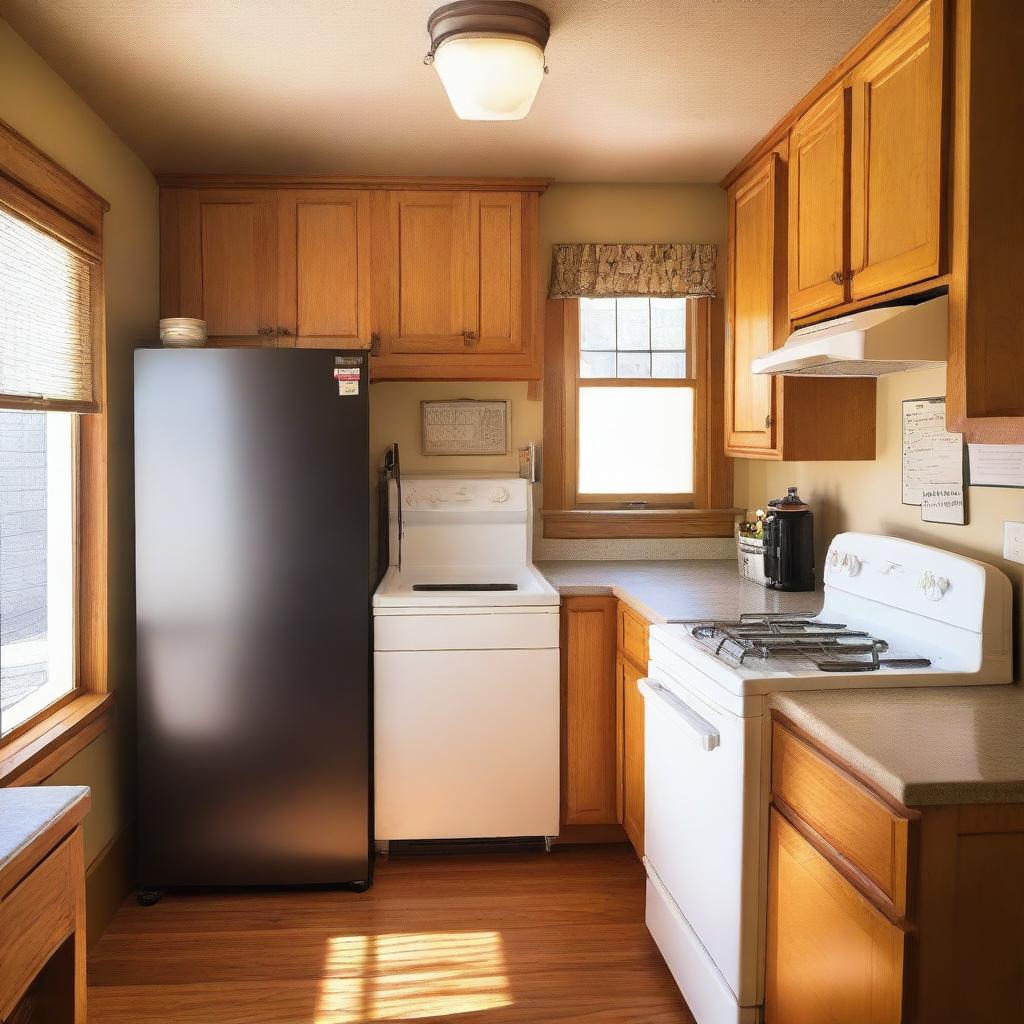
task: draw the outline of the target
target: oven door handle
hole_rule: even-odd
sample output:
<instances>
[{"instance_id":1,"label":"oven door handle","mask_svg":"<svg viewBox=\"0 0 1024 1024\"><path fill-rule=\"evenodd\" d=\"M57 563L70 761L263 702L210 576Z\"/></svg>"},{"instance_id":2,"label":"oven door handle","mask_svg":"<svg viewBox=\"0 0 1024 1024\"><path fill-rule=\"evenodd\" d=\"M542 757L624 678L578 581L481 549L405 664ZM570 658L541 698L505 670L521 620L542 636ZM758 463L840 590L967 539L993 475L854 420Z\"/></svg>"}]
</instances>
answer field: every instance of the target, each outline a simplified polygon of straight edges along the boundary
<instances>
[{"instance_id":1,"label":"oven door handle","mask_svg":"<svg viewBox=\"0 0 1024 1024\"><path fill-rule=\"evenodd\" d=\"M639 680L638 687L645 699L663 703L684 725L691 736L705 751L712 751L720 745L720 733L714 726L696 712L673 693L653 679L645 678Z\"/></svg>"}]
</instances>

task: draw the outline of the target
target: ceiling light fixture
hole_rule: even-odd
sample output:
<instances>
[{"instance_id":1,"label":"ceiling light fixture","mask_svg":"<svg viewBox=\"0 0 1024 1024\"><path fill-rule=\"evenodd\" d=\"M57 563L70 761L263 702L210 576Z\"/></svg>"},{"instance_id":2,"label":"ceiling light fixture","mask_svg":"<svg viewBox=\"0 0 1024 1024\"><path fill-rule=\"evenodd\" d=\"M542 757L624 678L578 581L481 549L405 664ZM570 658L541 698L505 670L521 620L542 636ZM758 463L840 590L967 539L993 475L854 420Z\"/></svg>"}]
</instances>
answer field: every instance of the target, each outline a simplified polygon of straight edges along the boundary
<instances>
[{"instance_id":1,"label":"ceiling light fixture","mask_svg":"<svg viewBox=\"0 0 1024 1024\"><path fill-rule=\"evenodd\" d=\"M530 4L512 0L459 0L436 9L427 21L431 47L423 62L428 65L434 64L456 115L463 120L518 120L528 115L546 69L544 51L550 31L548 16Z\"/></svg>"}]
</instances>

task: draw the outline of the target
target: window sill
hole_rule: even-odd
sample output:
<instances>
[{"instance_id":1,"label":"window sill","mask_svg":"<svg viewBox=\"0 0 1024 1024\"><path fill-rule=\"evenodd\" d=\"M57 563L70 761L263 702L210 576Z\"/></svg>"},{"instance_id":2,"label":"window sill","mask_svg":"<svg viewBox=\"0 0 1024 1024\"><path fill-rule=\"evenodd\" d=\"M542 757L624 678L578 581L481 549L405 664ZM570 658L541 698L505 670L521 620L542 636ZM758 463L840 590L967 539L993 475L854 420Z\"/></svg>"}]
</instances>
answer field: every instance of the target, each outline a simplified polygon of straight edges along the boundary
<instances>
[{"instance_id":1,"label":"window sill","mask_svg":"<svg viewBox=\"0 0 1024 1024\"><path fill-rule=\"evenodd\" d=\"M543 537L555 539L619 539L714 538L734 536L736 517L742 514L742 509L729 509L633 510L543 510Z\"/></svg>"},{"instance_id":2,"label":"window sill","mask_svg":"<svg viewBox=\"0 0 1024 1024\"><path fill-rule=\"evenodd\" d=\"M88 745L109 726L113 711L113 694L85 694L60 708L33 728L0 748L0 786L23 785L35 785L42 782Z\"/></svg>"}]
</instances>

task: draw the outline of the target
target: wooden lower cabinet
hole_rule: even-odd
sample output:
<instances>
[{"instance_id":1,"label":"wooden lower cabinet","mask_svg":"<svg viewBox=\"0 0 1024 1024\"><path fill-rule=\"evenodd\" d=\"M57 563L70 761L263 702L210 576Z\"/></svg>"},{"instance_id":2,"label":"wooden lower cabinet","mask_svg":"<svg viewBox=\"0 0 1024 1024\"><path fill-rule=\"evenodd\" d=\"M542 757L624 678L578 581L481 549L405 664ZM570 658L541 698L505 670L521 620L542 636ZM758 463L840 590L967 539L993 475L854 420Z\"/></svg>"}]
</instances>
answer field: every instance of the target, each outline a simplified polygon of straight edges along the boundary
<instances>
[{"instance_id":1,"label":"wooden lower cabinet","mask_svg":"<svg viewBox=\"0 0 1024 1024\"><path fill-rule=\"evenodd\" d=\"M628 838L639 856L643 857L644 847L644 701L637 684L646 674L625 658L619 657L617 661L618 684L620 689L621 727L622 800L621 821Z\"/></svg>"},{"instance_id":2,"label":"wooden lower cabinet","mask_svg":"<svg viewBox=\"0 0 1024 1024\"><path fill-rule=\"evenodd\" d=\"M567 825L607 825L618 823L618 758L617 691L615 673L616 599L610 596L566 597L562 604L561 641L564 728L563 733L562 821Z\"/></svg>"},{"instance_id":3,"label":"wooden lower cabinet","mask_svg":"<svg viewBox=\"0 0 1024 1024\"><path fill-rule=\"evenodd\" d=\"M993 1024L1024 1019L1024 803L902 807L776 713L772 728L772 808L770 814L765 997L765 1024Z\"/></svg>"},{"instance_id":4,"label":"wooden lower cabinet","mask_svg":"<svg viewBox=\"0 0 1024 1024\"><path fill-rule=\"evenodd\" d=\"M765 997L765 1023L772 1024L900 1024L905 933L871 905L786 819L773 809L770 823L767 957L768 967Z\"/></svg>"},{"instance_id":5,"label":"wooden lower cabinet","mask_svg":"<svg viewBox=\"0 0 1024 1024\"><path fill-rule=\"evenodd\" d=\"M564 597L562 604L561 643L563 704L562 771L562 825L567 826L613 826L612 830L590 836L593 840L621 839L623 830L639 856L643 855L644 819L644 705L637 683L646 673L649 622L628 606L610 596Z\"/></svg>"}]
</instances>

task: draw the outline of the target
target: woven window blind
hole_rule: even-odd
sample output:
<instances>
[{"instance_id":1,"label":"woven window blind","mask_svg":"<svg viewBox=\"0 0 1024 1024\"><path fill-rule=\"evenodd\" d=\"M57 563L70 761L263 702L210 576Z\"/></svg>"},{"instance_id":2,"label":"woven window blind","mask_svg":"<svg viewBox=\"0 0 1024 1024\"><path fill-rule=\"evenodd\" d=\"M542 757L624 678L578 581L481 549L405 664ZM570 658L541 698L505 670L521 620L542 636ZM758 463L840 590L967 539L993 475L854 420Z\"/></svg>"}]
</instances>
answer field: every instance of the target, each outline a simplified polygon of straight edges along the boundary
<instances>
[{"instance_id":1,"label":"woven window blind","mask_svg":"<svg viewBox=\"0 0 1024 1024\"><path fill-rule=\"evenodd\" d=\"M86 411L95 408L93 353L92 263L73 248L0 207L0 407L30 407Z\"/></svg>"}]
</instances>

